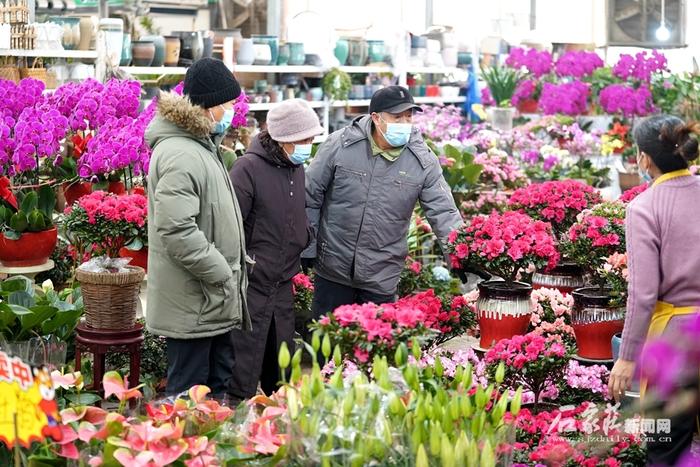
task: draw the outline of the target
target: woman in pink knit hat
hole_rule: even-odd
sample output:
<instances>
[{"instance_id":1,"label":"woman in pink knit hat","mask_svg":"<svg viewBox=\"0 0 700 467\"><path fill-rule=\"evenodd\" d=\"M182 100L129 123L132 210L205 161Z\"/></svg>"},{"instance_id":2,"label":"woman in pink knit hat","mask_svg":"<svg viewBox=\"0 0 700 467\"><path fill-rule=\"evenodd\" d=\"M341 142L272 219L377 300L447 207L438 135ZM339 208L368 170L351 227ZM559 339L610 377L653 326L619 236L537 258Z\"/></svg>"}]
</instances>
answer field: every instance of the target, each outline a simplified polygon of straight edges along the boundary
<instances>
[{"instance_id":1,"label":"woman in pink knit hat","mask_svg":"<svg viewBox=\"0 0 700 467\"><path fill-rule=\"evenodd\" d=\"M300 270L300 254L311 241L311 232L305 210L305 188L304 163L310 156L314 137L323 133L318 117L306 101L294 99L278 104L267 115L267 128L254 138L245 155L236 161L230 174L243 217L247 253L256 263L249 270L248 307L252 323L252 331L234 332L235 364L230 393L235 399L246 399L255 395L259 381L264 392L269 395L277 389L280 376L277 360L279 347L284 341L293 352L294 322L292 279Z\"/></svg>"}]
</instances>

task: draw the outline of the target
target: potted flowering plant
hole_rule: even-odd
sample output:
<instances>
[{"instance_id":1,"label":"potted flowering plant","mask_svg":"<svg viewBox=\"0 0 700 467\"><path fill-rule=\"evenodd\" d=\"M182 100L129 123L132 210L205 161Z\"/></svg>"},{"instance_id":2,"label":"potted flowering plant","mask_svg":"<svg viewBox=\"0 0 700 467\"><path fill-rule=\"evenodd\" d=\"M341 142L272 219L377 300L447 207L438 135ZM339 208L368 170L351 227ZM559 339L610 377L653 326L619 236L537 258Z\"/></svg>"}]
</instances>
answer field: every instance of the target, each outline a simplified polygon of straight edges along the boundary
<instances>
[{"instance_id":1,"label":"potted flowering plant","mask_svg":"<svg viewBox=\"0 0 700 467\"><path fill-rule=\"evenodd\" d=\"M504 281L487 281L479 284L480 297L477 305L482 347L488 347L498 340L525 333L531 317L530 295L532 288L529 284L515 281L519 271L531 268L554 268L559 260L559 257L551 227L548 223L534 220L527 215L519 212L507 212L500 214L495 212L487 216L476 216L467 224L452 232L448 239L448 250L453 266L462 269L482 271L489 274L501 277Z\"/></svg>"},{"instance_id":2,"label":"potted flowering plant","mask_svg":"<svg viewBox=\"0 0 700 467\"><path fill-rule=\"evenodd\" d=\"M98 329L129 329L134 326L139 289L145 273L143 268L114 261L125 247L146 251L147 245L147 199L139 194L121 196L100 191L96 191L79 199L74 205L67 208L64 224L71 242L76 249L78 257L82 258L87 253L93 260L80 266L76 271L76 278L82 285L85 304L85 313L88 326ZM133 257L134 253L130 252L128 254Z\"/></svg>"},{"instance_id":3,"label":"potted flowering plant","mask_svg":"<svg viewBox=\"0 0 700 467\"><path fill-rule=\"evenodd\" d=\"M31 79L26 79L18 84L0 80L0 136L0 185L1 206L0 213L0 225L4 234L0 237L0 262L7 266L35 266L46 262L56 246L57 232L52 220L55 198L52 188L54 167L61 162L59 141L65 137L68 121L51 104L49 97L43 95L44 83Z\"/></svg>"},{"instance_id":4,"label":"potted flowering plant","mask_svg":"<svg viewBox=\"0 0 700 467\"><path fill-rule=\"evenodd\" d=\"M488 87L495 106L488 109L490 123L496 129L505 131L509 131L512 129L515 110L510 106L513 96L518 85L522 78L522 74L520 71L507 67L494 66L489 68L481 68L482 76Z\"/></svg>"},{"instance_id":5,"label":"potted flowering plant","mask_svg":"<svg viewBox=\"0 0 700 467\"><path fill-rule=\"evenodd\" d=\"M299 273L292 278L293 293L294 299L295 330L305 339L308 333L307 326L311 318L311 309L313 298L314 288L313 283L311 278L305 274Z\"/></svg>"},{"instance_id":6,"label":"potted flowering plant","mask_svg":"<svg viewBox=\"0 0 700 467\"><path fill-rule=\"evenodd\" d=\"M541 395L547 386L552 385L556 386L560 384L564 377L571 355L560 336L554 335L544 336L532 333L524 335L517 335L509 339L504 339L498 342L486 354L484 358L489 374L494 375L501 364L505 365L505 373L504 384L513 389L521 387L534 393L534 410L537 411Z\"/></svg>"},{"instance_id":7,"label":"potted flowering plant","mask_svg":"<svg viewBox=\"0 0 700 467\"><path fill-rule=\"evenodd\" d=\"M474 163L479 165L481 169L480 175L478 181L486 190L510 190L525 186L528 182L527 177L516 160L505 151L494 146L483 152L479 152L474 158Z\"/></svg>"},{"instance_id":8,"label":"potted flowering plant","mask_svg":"<svg viewBox=\"0 0 700 467\"><path fill-rule=\"evenodd\" d=\"M550 223L554 233L559 242L575 222L579 213L590 208L602 200L597 190L586 184L575 180L563 180L535 184L516 190L511 196L509 203L511 209L520 210L535 219ZM570 261L562 261L557 267L548 271L536 271L532 278L533 288L546 287L556 288L565 293L570 293L575 289L583 286L583 272L578 266Z\"/></svg>"},{"instance_id":9,"label":"potted flowering plant","mask_svg":"<svg viewBox=\"0 0 700 467\"><path fill-rule=\"evenodd\" d=\"M542 86L542 79L551 73L553 65L552 54L548 51L539 51L535 49L525 49L516 47L511 49L508 56L505 61L506 66L521 72L525 74L527 78L519 82L515 90L511 99L512 105L518 108L521 113L533 113L537 111L539 98Z\"/></svg>"},{"instance_id":10,"label":"potted flowering plant","mask_svg":"<svg viewBox=\"0 0 700 467\"><path fill-rule=\"evenodd\" d=\"M606 202L595 206L591 209L582 213L578 222L571 227L563 247L564 254L588 272L594 286L582 288L574 291L575 306L572 321L576 334L578 348L580 357L595 359L608 359L612 357L611 341L613 334L621 332L624 322L624 306L618 284L611 282L616 280L610 273L614 270L621 276L623 262L618 255L623 255L625 251L625 204L617 202ZM608 258L614 258L615 267L608 264ZM617 292L612 287L617 287Z\"/></svg>"}]
</instances>

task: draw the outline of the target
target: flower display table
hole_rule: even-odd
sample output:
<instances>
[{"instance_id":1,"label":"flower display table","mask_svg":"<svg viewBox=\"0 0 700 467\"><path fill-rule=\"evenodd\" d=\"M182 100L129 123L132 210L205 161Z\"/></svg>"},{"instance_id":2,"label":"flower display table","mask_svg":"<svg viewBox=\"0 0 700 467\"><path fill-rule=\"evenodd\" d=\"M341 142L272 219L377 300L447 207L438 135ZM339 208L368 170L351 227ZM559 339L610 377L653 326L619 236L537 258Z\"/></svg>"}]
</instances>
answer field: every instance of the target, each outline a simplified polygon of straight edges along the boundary
<instances>
[{"instance_id":1,"label":"flower display table","mask_svg":"<svg viewBox=\"0 0 700 467\"><path fill-rule=\"evenodd\" d=\"M18 267L7 267L0 265L0 274L7 276L15 276L20 275L25 276L32 279L38 274L53 269L55 265L53 260L49 260L44 263L39 265L34 266Z\"/></svg>"},{"instance_id":2,"label":"flower display table","mask_svg":"<svg viewBox=\"0 0 700 467\"><path fill-rule=\"evenodd\" d=\"M81 359L83 353L90 353L94 354L93 377L93 390L103 391L102 382L105 371L105 356L109 353L121 352L128 353L130 358L129 387L138 386L140 375L141 345L144 340L143 325L137 323L132 329L124 331L118 330L96 330L81 323L76 329L76 368L81 369Z\"/></svg>"}]
</instances>

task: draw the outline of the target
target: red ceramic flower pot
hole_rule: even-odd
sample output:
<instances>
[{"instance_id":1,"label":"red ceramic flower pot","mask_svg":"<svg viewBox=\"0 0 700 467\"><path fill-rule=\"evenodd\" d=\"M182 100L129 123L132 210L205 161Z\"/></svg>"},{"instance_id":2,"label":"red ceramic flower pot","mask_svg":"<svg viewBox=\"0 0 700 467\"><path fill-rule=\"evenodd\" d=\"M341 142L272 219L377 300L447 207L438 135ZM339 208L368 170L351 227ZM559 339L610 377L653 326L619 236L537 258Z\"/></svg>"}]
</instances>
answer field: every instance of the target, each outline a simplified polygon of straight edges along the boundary
<instances>
[{"instance_id":1,"label":"red ceramic flower pot","mask_svg":"<svg viewBox=\"0 0 700 467\"><path fill-rule=\"evenodd\" d=\"M581 288L585 285L583 274L583 270L578 266L572 263L561 263L549 271L538 271L533 274L532 281L533 289L549 288L558 290L563 294L570 294L575 290Z\"/></svg>"},{"instance_id":2,"label":"red ceramic flower pot","mask_svg":"<svg viewBox=\"0 0 700 467\"><path fill-rule=\"evenodd\" d=\"M18 240L9 240L5 236L0 234L0 263L6 267L28 267L40 265L46 263L56 247L57 241L57 230L55 227L51 229L39 232L26 232L22 234Z\"/></svg>"},{"instance_id":3,"label":"red ceramic flower pot","mask_svg":"<svg viewBox=\"0 0 700 467\"><path fill-rule=\"evenodd\" d=\"M122 195L126 194L126 188L124 183L120 181L112 182L111 180L108 185L107 192L117 195Z\"/></svg>"},{"instance_id":4,"label":"red ceramic flower pot","mask_svg":"<svg viewBox=\"0 0 700 467\"><path fill-rule=\"evenodd\" d=\"M522 335L526 334L530 322L532 306L530 300L532 288L529 284L515 282L511 284L501 281L490 281L479 283L479 298L476 304L480 330L480 347L489 348L502 339L509 339L516 335Z\"/></svg>"},{"instance_id":5,"label":"red ceramic flower pot","mask_svg":"<svg viewBox=\"0 0 700 467\"><path fill-rule=\"evenodd\" d=\"M129 265L133 266L137 266L143 268L147 273L148 253L148 248L144 247L139 250L132 250L125 248L121 248L119 252L120 257L125 258L133 258L129 264Z\"/></svg>"},{"instance_id":6,"label":"red ceramic flower pot","mask_svg":"<svg viewBox=\"0 0 700 467\"><path fill-rule=\"evenodd\" d=\"M92 193L92 184L88 182L78 182L74 183L63 183L64 196L66 200L66 205L71 206L78 200L82 197Z\"/></svg>"},{"instance_id":7,"label":"red ceramic flower pot","mask_svg":"<svg viewBox=\"0 0 700 467\"><path fill-rule=\"evenodd\" d=\"M536 113L538 108L538 101L531 99L527 99L522 101L518 104L517 108L520 113L526 113L530 114L532 113Z\"/></svg>"},{"instance_id":8,"label":"red ceramic flower pot","mask_svg":"<svg viewBox=\"0 0 700 467\"><path fill-rule=\"evenodd\" d=\"M572 313L572 326L575 333L578 351L578 355L583 358L595 360L612 360L612 337L617 333L623 332L625 307L610 307L610 300L609 291L593 287L577 289L573 292L574 302L574 309Z\"/></svg>"}]
</instances>

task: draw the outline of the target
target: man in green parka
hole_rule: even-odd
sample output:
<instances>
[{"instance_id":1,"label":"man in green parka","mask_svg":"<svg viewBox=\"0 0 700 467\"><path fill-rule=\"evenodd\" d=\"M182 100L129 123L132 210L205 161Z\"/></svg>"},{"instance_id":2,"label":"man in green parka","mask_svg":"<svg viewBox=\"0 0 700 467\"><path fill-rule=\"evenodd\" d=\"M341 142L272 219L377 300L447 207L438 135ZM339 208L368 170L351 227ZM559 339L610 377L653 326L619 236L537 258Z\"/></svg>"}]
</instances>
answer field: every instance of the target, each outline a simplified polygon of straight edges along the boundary
<instances>
[{"instance_id":1,"label":"man in green parka","mask_svg":"<svg viewBox=\"0 0 700 467\"><path fill-rule=\"evenodd\" d=\"M194 385L203 384L211 387L213 397L222 397L226 394L234 362L232 329L251 329L246 303L247 276L243 227L239 206L220 152L219 145L233 118L233 102L241 92L239 84L222 61L211 59L202 59L194 63L186 73L183 96L163 92L158 103L158 114L146 131L146 139L153 151L148 177L149 277L146 320L149 331L167 337L168 378L166 392L171 395L185 391Z\"/></svg>"}]
</instances>

